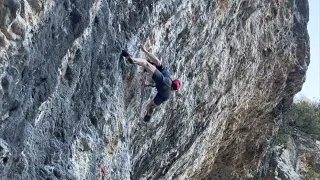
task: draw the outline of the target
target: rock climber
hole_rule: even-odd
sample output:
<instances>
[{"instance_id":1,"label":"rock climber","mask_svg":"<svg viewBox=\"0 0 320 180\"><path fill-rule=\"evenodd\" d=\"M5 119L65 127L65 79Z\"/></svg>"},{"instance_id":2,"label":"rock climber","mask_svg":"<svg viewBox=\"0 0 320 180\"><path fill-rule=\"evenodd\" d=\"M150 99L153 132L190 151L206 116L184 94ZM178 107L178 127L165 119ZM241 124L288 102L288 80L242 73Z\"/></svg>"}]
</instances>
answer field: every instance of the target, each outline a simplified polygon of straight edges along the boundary
<instances>
[{"instance_id":1,"label":"rock climber","mask_svg":"<svg viewBox=\"0 0 320 180\"><path fill-rule=\"evenodd\" d=\"M151 118L153 111L154 110L156 106L158 106L165 101L169 99L172 90L178 91L177 90L182 86L181 82L177 79L173 80L171 79L171 75L167 67L164 66L158 58L149 52L142 45L141 49L146 55L148 59L148 60L141 58L136 58L132 57L129 53L124 50L122 50L122 56L126 58L130 64L136 64L143 67L147 72L148 75L154 80L156 85L157 93L154 99L150 102L148 104L146 107L146 111L147 113L144 118L144 121L148 122Z\"/></svg>"}]
</instances>

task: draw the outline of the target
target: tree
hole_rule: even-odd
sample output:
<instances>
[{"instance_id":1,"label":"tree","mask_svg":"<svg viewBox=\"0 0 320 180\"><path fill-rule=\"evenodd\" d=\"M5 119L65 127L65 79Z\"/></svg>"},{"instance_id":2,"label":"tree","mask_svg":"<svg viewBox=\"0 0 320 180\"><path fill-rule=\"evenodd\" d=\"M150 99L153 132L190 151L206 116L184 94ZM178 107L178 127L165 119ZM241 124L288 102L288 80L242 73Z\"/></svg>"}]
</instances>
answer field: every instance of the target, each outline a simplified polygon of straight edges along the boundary
<instances>
[{"instance_id":1,"label":"tree","mask_svg":"<svg viewBox=\"0 0 320 180\"><path fill-rule=\"evenodd\" d=\"M306 98L301 98L293 103L291 107L289 109L284 115L284 123L290 126L298 128L299 130L309 134L315 135L319 140L320 136L320 112L319 103L315 102L313 102L310 100Z\"/></svg>"}]
</instances>

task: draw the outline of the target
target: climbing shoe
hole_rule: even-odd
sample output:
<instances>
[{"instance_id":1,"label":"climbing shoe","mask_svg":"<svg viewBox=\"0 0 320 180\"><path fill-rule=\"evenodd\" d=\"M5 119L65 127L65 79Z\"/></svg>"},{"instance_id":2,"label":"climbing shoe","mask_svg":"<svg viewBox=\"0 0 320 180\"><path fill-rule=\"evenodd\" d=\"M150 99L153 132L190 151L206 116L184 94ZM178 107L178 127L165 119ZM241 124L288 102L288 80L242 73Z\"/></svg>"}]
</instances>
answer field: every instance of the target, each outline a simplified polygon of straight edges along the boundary
<instances>
[{"instance_id":1,"label":"climbing shoe","mask_svg":"<svg viewBox=\"0 0 320 180\"><path fill-rule=\"evenodd\" d=\"M151 118L151 116L146 115L144 118L145 123L146 122L149 122Z\"/></svg>"},{"instance_id":2,"label":"climbing shoe","mask_svg":"<svg viewBox=\"0 0 320 180\"><path fill-rule=\"evenodd\" d=\"M123 50L122 51L121 55L127 59L130 64L133 64L133 59L132 61L131 56L127 51Z\"/></svg>"},{"instance_id":3,"label":"climbing shoe","mask_svg":"<svg viewBox=\"0 0 320 180\"><path fill-rule=\"evenodd\" d=\"M153 111L155 107L153 105L148 111L145 117L144 116L144 121L147 122L149 122L151 118Z\"/></svg>"}]
</instances>

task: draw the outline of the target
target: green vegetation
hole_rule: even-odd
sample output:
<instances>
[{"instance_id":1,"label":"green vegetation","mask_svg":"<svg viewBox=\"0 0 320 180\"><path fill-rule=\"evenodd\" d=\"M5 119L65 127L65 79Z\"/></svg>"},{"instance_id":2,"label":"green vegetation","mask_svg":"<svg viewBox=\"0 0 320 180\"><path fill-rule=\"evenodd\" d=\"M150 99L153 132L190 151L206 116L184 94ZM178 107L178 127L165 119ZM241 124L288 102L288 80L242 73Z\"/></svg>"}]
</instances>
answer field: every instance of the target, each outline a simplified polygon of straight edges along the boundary
<instances>
[{"instance_id":1,"label":"green vegetation","mask_svg":"<svg viewBox=\"0 0 320 180\"><path fill-rule=\"evenodd\" d=\"M313 169L309 168L309 170L304 174L304 178L308 179L309 180L316 180L320 178L320 173L317 172Z\"/></svg>"},{"instance_id":2,"label":"green vegetation","mask_svg":"<svg viewBox=\"0 0 320 180\"><path fill-rule=\"evenodd\" d=\"M317 154L316 153L312 153L310 154L305 154L305 159L306 169L301 172L304 178L301 179L315 180L318 180L320 177L320 170L318 167L317 169L316 158Z\"/></svg>"},{"instance_id":3,"label":"green vegetation","mask_svg":"<svg viewBox=\"0 0 320 180\"><path fill-rule=\"evenodd\" d=\"M320 139L320 104L312 101L306 98L301 98L292 104L292 105L289 109L284 115L284 120L285 126L290 126L296 128L301 131L306 133L312 135L318 139Z\"/></svg>"},{"instance_id":4,"label":"green vegetation","mask_svg":"<svg viewBox=\"0 0 320 180\"><path fill-rule=\"evenodd\" d=\"M277 140L277 144L282 145L284 145L285 149L287 146L287 144L289 140L290 136L289 134L278 134Z\"/></svg>"},{"instance_id":5,"label":"green vegetation","mask_svg":"<svg viewBox=\"0 0 320 180\"><path fill-rule=\"evenodd\" d=\"M290 145L290 140L291 138L296 145L302 143L304 147L314 147L315 139L320 140L320 103L314 102L306 98L300 98L294 102L291 106L284 114L283 119L283 123L279 130L276 141L276 143L282 147L279 152L280 156ZM320 170L317 163L317 152L309 151L311 152L301 151L298 150L299 158L303 164L304 168L300 173L300 178L303 179L313 180L320 179ZM277 176L281 179L285 179L286 177L279 168ZM275 167L269 173L270 180L274 177ZM269 167L277 166L277 164L272 166L271 162ZM295 137L303 137L301 142L300 138ZM295 148L299 149L299 145Z\"/></svg>"}]
</instances>

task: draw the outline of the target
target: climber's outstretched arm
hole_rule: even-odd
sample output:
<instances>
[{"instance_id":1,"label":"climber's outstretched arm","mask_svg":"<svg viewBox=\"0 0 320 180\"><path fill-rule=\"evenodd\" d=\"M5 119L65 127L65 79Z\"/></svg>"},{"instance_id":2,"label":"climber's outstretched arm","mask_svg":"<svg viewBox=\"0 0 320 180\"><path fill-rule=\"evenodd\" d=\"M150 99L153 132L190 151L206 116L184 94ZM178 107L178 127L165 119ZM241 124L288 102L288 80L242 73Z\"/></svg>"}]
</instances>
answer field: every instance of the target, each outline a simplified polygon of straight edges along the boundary
<instances>
[{"instance_id":1,"label":"climber's outstretched arm","mask_svg":"<svg viewBox=\"0 0 320 180\"><path fill-rule=\"evenodd\" d=\"M152 77L156 69L156 67L151 64L145 59L141 58L137 58L131 57L131 58L133 62L133 63L137 64L141 66L146 70L147 70L149 76Z\"/></svg>"}]
</instances>

